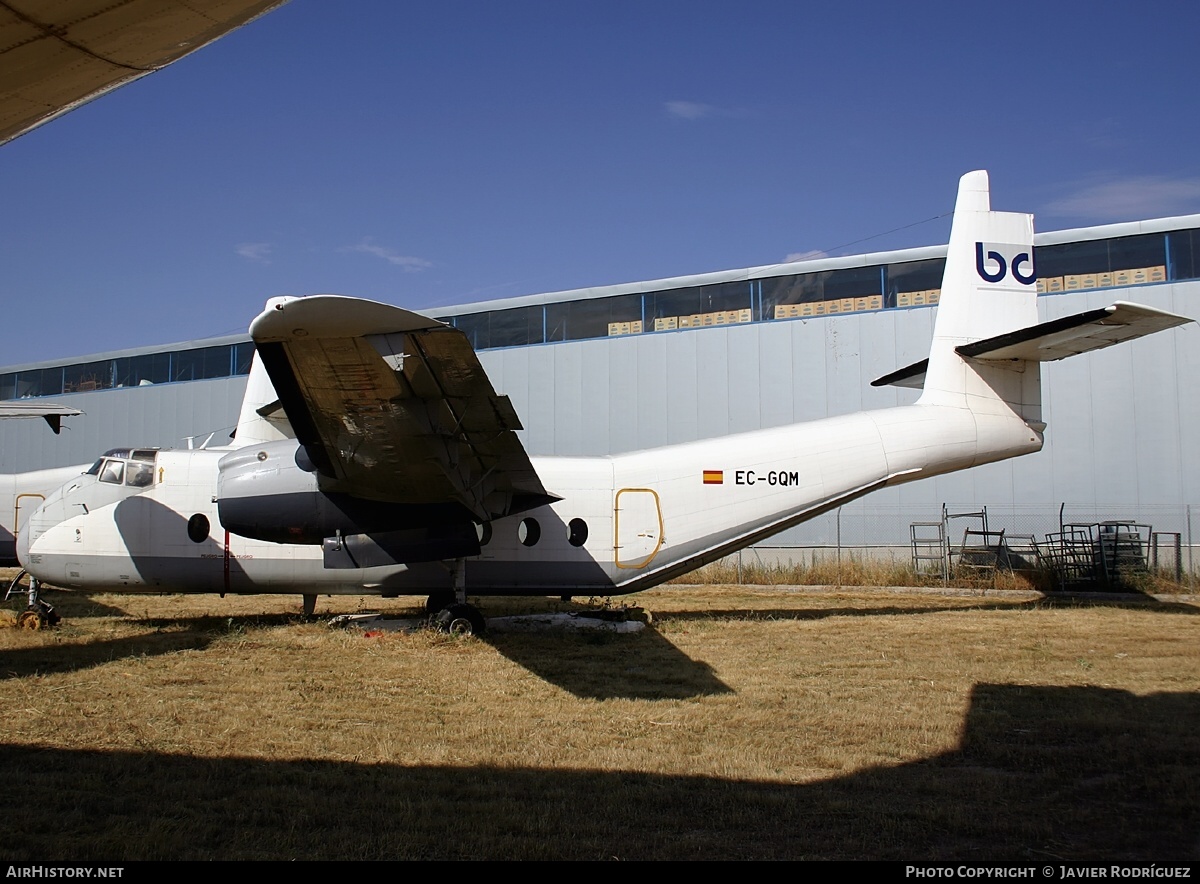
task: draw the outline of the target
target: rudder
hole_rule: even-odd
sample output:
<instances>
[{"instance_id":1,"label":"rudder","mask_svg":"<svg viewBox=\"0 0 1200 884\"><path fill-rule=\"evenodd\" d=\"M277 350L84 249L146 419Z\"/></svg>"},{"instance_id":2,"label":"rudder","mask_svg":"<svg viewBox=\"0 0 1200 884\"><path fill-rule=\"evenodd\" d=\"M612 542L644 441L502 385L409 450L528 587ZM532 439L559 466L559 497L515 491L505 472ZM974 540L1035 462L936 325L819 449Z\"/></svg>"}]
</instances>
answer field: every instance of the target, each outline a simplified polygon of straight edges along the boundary
<instances>
[{"instance_id":1,"label":"rudder","mask_svg":"<svg viewBox=\"0 0 1200 884\"><path fill-rule=\"evenodd\" d=\"M1009 416L1015 414L1028 422L1040 422L1040 370L1037 362L1014 360L1004 363L984 363L956 353L957 347L1038 324L1033 239L1033 215L991 211L988 172L979 169L961 176L930 354L920 403L965 407L976 413Z\"/></svg>"}]
</instances>

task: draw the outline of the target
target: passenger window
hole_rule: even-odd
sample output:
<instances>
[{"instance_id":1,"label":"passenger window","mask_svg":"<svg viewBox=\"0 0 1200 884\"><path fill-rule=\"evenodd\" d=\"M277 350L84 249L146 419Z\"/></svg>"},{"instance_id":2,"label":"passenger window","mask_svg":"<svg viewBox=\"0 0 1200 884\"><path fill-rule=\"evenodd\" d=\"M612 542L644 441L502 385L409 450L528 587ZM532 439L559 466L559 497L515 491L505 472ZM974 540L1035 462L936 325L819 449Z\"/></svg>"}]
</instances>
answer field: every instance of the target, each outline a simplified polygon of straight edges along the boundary
<instances>
[{"instance_id":1,"label":"passenger window","mask_svg":"<svg viewBox=\"0 0 1200 884\"><path fill-rule=\"evenodd\" d=\"M210 523L206 516L198 513L190 517L187 524L187 532L189 539L196 543L202 543L207 540L210 534Z\"/></svg>"},{"instance_id":2,"label":"passenger window","mask_svg":"<svg viewBox=\"0 0 1200 884\"><path fill-rule=\"evenodd\" d=\"M524 546L531 547L536 545L540 538L540 526L536 519L528 517L521 521L518 527L518 539Z\"/></svg>"}]
</instances>

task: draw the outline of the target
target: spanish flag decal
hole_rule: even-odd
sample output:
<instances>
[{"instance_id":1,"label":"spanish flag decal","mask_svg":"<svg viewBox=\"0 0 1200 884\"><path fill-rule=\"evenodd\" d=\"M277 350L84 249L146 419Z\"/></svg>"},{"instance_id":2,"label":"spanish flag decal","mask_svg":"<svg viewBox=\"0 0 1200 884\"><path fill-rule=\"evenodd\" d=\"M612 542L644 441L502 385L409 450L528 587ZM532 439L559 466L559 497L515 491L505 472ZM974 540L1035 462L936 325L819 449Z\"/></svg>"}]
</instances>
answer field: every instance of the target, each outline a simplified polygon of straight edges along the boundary
<instances>
[{"instance_id":1,"label":"spanish flag decal","mask_svg":"<svg viewBox=\"0 0 1200 884\"><path fill-rule=\"evenodd\" d=\"M703 470L703 484L710 485L718 485L723 484L723 471L719 470Z\"/></svg>"}]
</instances>

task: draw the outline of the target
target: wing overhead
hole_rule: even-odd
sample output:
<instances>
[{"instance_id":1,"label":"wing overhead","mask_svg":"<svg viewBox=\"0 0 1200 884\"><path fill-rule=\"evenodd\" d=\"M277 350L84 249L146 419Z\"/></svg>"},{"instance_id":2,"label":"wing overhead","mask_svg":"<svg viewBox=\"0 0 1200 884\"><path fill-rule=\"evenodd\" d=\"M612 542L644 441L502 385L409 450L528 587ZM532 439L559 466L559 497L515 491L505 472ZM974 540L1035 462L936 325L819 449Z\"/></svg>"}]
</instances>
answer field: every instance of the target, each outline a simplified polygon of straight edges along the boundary
<instances>
[{"instance_id":1,"label":"wing overhead","mask_svg":"<svg viewBox=\"0 0 1200 884\"><path fill-rule=\"evenodd\" d=\"M0 403L0 418L18 418L43 417L56 435L61 431L61 417L79 415L83 413L78 409L52 403L6 401Z\"/></svg>"},{"instance_id":2,"label":"wing overhead","mask_svg":"<svg viewBox=\"0 0 1200 884\"><path fill-rule=\"evenodd\" d=\"M206 0L202 3L175 0L8 0L0 4L0 145L121 85L164 67L277 6L287 0Z\"/></svg>"},{"instance_id":3,"label":"wing overhead","mask_svg":"<svg viewBox=\"0 0 1200 884\"><path fill-rule=\"evenodd\" d=\"M418 314L376 302L337 296L314 296L274 304L253 322L250 332L287 417L310 459L324 477L326 489L373 500L411 504L460 503L483 522L558 499L546 492L515 432L521 426L507 397L497 395L463 332Z\"/></svg>"}]
</instances>

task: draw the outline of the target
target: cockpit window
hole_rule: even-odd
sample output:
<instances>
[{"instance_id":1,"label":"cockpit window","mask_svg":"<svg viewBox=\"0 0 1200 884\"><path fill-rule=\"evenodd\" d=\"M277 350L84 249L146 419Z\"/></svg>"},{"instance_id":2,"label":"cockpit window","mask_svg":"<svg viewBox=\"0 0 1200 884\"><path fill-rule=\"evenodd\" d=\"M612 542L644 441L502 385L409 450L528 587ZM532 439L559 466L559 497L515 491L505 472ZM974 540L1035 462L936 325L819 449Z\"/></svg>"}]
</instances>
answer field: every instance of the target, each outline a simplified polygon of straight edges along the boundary
<instances>
[{"instance_id":1,"label":"cockpit window","mask_svg":"<svg viewBox=\"0 0 1200 884\"><path fill-rule=\"evenodd\" d=\"M99 476L99 481L111 484L124 484L131 487L148 487L154 483L154 468L157 456L157 449L140 449L116 448L108 451L87 470L85 474Z\"/></svg>"},{"instance_id":2,"label":"cockpit window","mask_svg":"<svg viewBox=\"0 0 1200 884\"><path fill-rule=\"evenodd\" d=\"M146 487L152 484L153 480L153 467L152 463L134 461L129 464L129 468L126 475L126 484L133 487Z\"/></svg>"},{"instance_id":3,"label":"cockpit window","mask_svg":"<svg viewBox=\"0 0 1200 884\"><path fill-rule=\"evenodd\" d=\"M106 459L100 471L99 478L100 482L112 484L122 484L124 472L124 462L110 459Z\"/></svg>"}]
</instances>

